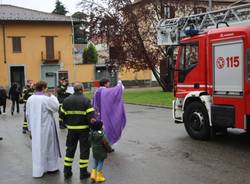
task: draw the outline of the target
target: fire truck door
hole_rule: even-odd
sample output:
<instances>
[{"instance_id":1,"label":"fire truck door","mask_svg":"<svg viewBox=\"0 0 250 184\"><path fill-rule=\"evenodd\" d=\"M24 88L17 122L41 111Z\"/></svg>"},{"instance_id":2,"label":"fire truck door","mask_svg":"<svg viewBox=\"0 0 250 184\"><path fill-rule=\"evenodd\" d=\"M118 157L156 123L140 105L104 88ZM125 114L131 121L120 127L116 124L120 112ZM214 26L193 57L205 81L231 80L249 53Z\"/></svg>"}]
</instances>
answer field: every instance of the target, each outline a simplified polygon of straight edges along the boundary
<instances>
[{"instance_id":1,"label":"fire truck door","mask_svg":"<svg viewBox=\"0 0 250 184\"><path fill-rule=\"evenodd\" d=\"M206 89L206 68L205 55L204 51L206 48L206 43L204 39L200 40L196 39L196 40L192 39L192 42L184 43L181 46L179 50L179 54L177 62L178 64L178 74L176 71L175 75L177 79L176 81L177 85L176 96L181 98L182 97L186 95L192 91L205 91Z\"/></svg>"},{"instance_id":2,"label":"fire truck door","mask_svg":"<svg viewBox=\"0 0 250 184\"><path fill-rule=\"evenodd\" d=\"M214 81L213 79L214 85L214 94L223 95L233 95L239 96L243 95L244 81L243 75L244 77L243 71L244 73L243 66L244 66L243 59L244 61L243 52L243 42L242 40L238 40L236 41L230 41L219 43L213 44L213 55Z\"/></svg>"},{"instance_id":3,"label":"fire truck door","mask_svg":"<svg viewBox=\"0 0 250 184\"><path fill-rule=\"evenodd\" d=\"M225 41L212 44L213 54L213 103L215 108L212 107L212 116L215 117L218 115L222 117L229 117L228 122L230 121L231 126L237 128L244 128L244 114L245 110L244 93L244 48L243 39L239 39L237 40ZM218 108L220 109L221 114L215 109Z\"/></svg>"}]
</instances>

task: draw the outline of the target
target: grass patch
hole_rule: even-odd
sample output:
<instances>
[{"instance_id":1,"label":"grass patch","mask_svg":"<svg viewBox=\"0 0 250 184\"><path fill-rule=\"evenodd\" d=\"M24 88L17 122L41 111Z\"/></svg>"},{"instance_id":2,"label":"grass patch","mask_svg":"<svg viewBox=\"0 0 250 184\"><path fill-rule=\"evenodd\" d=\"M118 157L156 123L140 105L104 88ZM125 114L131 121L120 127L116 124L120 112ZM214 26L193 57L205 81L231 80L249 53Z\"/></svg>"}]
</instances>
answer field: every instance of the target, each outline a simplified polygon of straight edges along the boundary
<instances>
[{"instance_id":1,"label":"grass patch","mask_svg":"<svg viewBox=\"0 0 250 184\"><path fill-rule=\"evenodd\" d=\"M159 88L143 88L141 89L126 89L124 95L124 99L125 103L137 104L146 105L153 105L167 107L172 107L173 93L169 92L161 92L163 91ZM85 92L85 95L89 98L93 97L91 96L93 95L89 92Z\"/></svg>"},{"instance_id":2,"label":"grass patch","mask_svg":"<svg viewBox=\"0 0 250 184\"><path fill-rule=\"evenodd\" d=\"M126 103L140 104L145 105L153 105L166 107L170 107L172 106L173 94L169 92L163 92L159 89L154 89L156 90L150 89L146 89L142 90L127 90L124 95L124 99Z\"/></svg>"},{"instance_id":3,"label":"grass patch","mask_svg":"<svg viewBox=\"0 0 250 184\"><path fill-rule=\"evenodd\" d=\"M92 93L88 91L85 91L84 94L87 98L92 99Z\"/></svg>"}]
</instances>

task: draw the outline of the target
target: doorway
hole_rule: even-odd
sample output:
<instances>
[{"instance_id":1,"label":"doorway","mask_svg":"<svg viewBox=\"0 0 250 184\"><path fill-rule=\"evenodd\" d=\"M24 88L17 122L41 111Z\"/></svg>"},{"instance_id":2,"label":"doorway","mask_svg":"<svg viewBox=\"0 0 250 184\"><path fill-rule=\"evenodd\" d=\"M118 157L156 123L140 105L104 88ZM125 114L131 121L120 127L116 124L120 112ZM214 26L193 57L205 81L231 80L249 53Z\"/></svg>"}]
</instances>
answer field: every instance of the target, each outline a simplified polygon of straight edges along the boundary
<instances>
[{"instance_id":1,"label":"doorway","mask_svg":"<svg viewBox=\"0 0 250 184\"><path fill-rule=\"evenodd\" d=\"M24 66L10 66L10 80L12 85L15 81L17 83L23 88L25 84L25 71Z\"/></svg>"}]
</instances>

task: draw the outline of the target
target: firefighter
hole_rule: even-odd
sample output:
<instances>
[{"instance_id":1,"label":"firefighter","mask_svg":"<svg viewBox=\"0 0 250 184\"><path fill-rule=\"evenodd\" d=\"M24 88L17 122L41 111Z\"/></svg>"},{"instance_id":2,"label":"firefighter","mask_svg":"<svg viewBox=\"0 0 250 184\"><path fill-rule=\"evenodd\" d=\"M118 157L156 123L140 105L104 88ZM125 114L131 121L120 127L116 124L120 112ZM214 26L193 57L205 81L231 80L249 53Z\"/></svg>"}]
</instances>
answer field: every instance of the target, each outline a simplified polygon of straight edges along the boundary
<instances>
[{"instance_id":1,"label":"firefighter","mask_svg":"<svg viewBox=\"0 0 250 184\"><path fill-rule=\"evenodd\" d=\"M59 81L59 85L57 89L57 97L60 104L60 106L61 106L65 98L69 96L70 94L66 92L68 86L68 82L69 81L65 80L65 78L63 78ZM63 121L61 116L62 116L60 109L59 111L59 125L60 129L65 129L66 127L64 122Z\"/></svg>"},{"instance_id":2,"label":"firefighter","mask_svg":"<svg viewBox=\"0 0 250 184\"><path fill-rule=\"evenodd\" d=\"M23 95L24 109L24 116L23 129L22 133L25 134L26 134L26 131L28 131L28 124L26 116L26 103L29 97L33 95L34 91L33 85L33 81L31 80L27 80L27 84L24 88L23 90L23 94L22 97Z\"/></svg>"},{"instance_id":3,"label":"firefighter","mask_svg":"<svg viewBox=\"0 0 250 184\"><path fill-rule=\"evenodd\" d=\"M74 155L77 148L78 140L80 143L80 159L79 163L80 171L80 179L85 179L90 177L90 173L87 171L89 159L90 145L88 138L89 136L89 127L91 122L95 122L94 115L94 109L91 105L90 100L86 98L83 94L83 85L80 83L76 83L74 86L74 94L66 98L63 102L62 107L61 105L62 118L66 125L68 130L67 140L66 141L66 155L64 159L64 175L65 179L72 177L72 164L74 159Z\"/></svg>"}]
</instances>

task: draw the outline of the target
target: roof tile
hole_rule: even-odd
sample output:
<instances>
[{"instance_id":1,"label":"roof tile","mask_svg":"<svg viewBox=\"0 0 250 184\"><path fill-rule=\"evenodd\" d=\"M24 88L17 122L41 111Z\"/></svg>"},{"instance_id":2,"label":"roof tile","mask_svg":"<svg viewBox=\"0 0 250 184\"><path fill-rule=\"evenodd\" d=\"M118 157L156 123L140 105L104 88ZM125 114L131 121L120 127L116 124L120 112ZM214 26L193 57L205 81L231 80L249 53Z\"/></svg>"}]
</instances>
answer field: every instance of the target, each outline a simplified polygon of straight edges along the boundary
<instances>
[{"instance_id":1,"label":"roof tile","mask_svg":"<svg viewBox=\"0 0 250 184\"><path fill-rule=\"evenodd\" d=\"M35 10L25 8L9 5L2 4L1 6L0 4L0 20L9 21L30 21L49 22L71 22L71 18L69 16L65 16L56 14L43 12Z\"/></svg>"}]
</instances>

